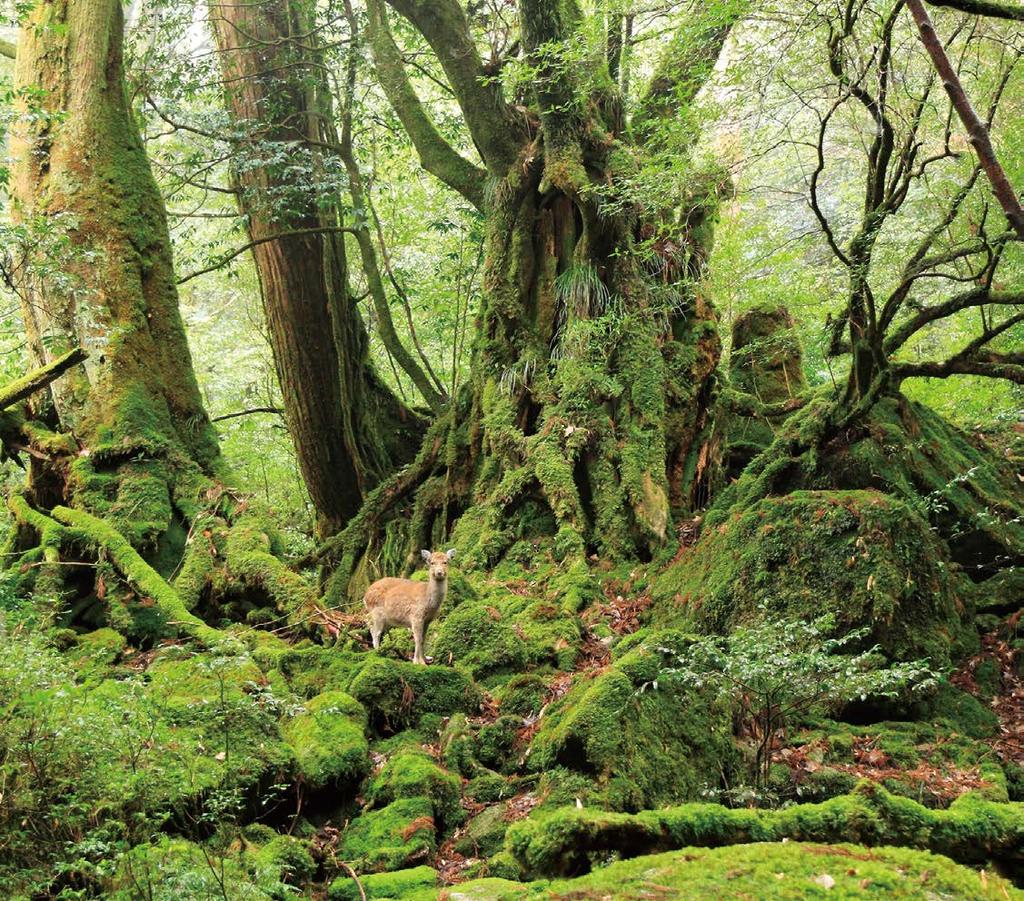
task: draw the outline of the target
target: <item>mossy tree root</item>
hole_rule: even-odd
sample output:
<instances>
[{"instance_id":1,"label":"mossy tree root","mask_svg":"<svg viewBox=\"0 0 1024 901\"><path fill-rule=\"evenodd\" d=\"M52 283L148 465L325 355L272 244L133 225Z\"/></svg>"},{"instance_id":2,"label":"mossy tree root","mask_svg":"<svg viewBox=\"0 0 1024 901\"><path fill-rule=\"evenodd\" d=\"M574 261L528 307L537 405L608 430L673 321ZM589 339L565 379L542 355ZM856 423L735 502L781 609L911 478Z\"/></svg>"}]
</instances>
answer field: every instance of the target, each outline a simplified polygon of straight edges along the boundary
<instances>
[{"instance_id":1,"label":"mossy tree root","mask_svg":"<svg viewBox=\"0 0 1024 901\"><path fill-rule=\"evenodd\" d=\"M945 810L933 810L905 797L894 796L873 782L861 781L851 794L819 803L802 804L778 810L730 809L714 804L698 803L629 815L568 807L512 825L505 844L531 877L577 875L590 870L590 856L613 851L625 858L690 846L718 846L755 842L778 842L784 840L832 842L849 841L870 846L886 845L925 848L963 863L981 863L993 858L1020 862L1024 854L1024 804L991 802L968 793Z\"/></svg>"},{"instance_id":2,"label":"mossy tree root","mask_svg":"<svg viewBox=\"0 0 1024 901\"><path fill-rule=\"evenodd\" d=\"M188 611L178 594L141 556L131 545L129 541L108 523L83 511L57 506L52 512L53 520L70 528L77 539L85 538L91 546L105 554L133 589L140 594L151 598L172 625L209 647L222 642L228 637L221 631L211 627Z\"/></svg>"}]
</instances>

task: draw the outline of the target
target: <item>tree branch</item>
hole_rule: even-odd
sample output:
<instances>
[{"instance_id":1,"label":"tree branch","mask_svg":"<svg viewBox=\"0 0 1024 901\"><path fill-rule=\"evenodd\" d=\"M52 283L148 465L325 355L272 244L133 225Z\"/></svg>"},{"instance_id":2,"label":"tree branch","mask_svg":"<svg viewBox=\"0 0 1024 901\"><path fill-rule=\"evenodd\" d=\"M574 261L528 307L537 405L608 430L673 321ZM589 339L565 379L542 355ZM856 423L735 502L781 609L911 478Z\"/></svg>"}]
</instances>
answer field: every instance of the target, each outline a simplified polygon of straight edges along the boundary
<instances>
[{"instance_id":1,"label":"tree branch","mask_svg":"<svg viewBox=\"0 0 1024 901\"><path fill-rule=\"evenodd\" d=\"M461 156L443 139L426 113L405 71L402 57L388 26L383 0L367 0L368 20L367 35L372 50L378 81L414 146L424 169L458 192L479 210L484 210L486 172Z\"/></svg>"},{"instance_id":2,"label":"tree branch","mask_svg":"<svg viewBox=\"0 0 1024 901\"><path fill-rule=\"evenodd\" d=\"M197 277L219 269L232 260L258 245L288 237L313 234L354 233L354 229L350 227L332 226L323 226L288 230L253 240L223 256L213 263L199 270L189 273L178 280L177 284L181 285Z\"/></svg>"},{"instance_id":3,"label":"tree branch","mask_svg":"<svg viewBox=\"0 0 1024 901\"><path fill-rule=\"evenodd\" d=\"M494 79L489 79L472 36L464 10L458 0L387 0L390 6L412 23L430 45L445 72L482 159L493 174L503 176L514 163L528 136L525 118L519 114L504 100L501 87Z\"/></svg>"},{"instance_id":4,"label":"tree branch","mask_svg":"<svg viewBox=\"0 0 1024 901\"><path fill-rule=\"evenodd\" d=\"M0 388L0 411L22 401L50 384L68 370L87 359L88 355L82 348L78 347L62 355L51 362Z\"/></svg>"},{"instance_id":5,"label":"tree branch","mask_svg":"<svg viewBox=\"0 0 1024 901\"><path fill-rule=\"evenodd\" d=\"M921 0L906 0L919 32L921 40L927 51L957 114L968 133L968 137L991 184L994 193L1017 236L1024 241L1024 210L995 154L986 125L975 112L949 59L944 50Z\"/></svg>"},{"instance_id":6,"label":"tree branch","mask_svg":"<svg viewBox=\"0 0 1024 901\"><path fill-rule=\"evenodd\" d=\"M990 305L1024 305L1024 291L1010 292L994 292L985 287L980 287L956 295L941 303L923 309L901 325L885 339L884 351L890 355L903 346L910 337L932 322L952 315L966 308Z\"/></svg>"},{"instance_id":7,"label":"tree branch","mask_svg":"<svg viewBox=\"0 0 1024 901\"><path fill-rule=\"evenodd\" d=\"M966 13L982 16L1020 21L1024 21L1024 6L991 2L987 0L927 0L930 6L954 9Z\"/></svg>"}]
</instances>

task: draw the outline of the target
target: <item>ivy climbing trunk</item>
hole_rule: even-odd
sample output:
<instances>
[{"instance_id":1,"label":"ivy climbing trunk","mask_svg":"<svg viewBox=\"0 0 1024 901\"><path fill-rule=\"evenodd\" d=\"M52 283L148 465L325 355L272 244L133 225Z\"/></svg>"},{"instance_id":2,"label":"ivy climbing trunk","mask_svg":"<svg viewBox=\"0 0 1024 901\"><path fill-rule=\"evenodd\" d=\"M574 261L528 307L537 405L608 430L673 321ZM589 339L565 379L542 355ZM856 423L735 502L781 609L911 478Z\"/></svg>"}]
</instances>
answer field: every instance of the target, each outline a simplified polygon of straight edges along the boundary
<instances>
[{"instance_id":1,"label":"ivy climbing trunk","mask_svg":"<svg viewBox=\"0 0 1024 901\"><path fill-rule=\"evenodd\" d=\"M240 208L245 215L262 292L267 324L287 420L303 477L317 512L319 533L329 536L342 528L360 506L367 491L399 463L407 460L418 439L418 421L377 377L367 357L367 336L357 308L347 291L347 266L337 191L336 136L314 20L314 4L303 0L269 0L256 4L249 2L210 4L209 11L224 76L226 104L238 136L234 170Z\"/></svg>"},{"instance_id":2,"label":"ivy climbing trunk","mask_svg":"<svg viewBox=\"0 0 1024 901\"><path fill-rule=\"evenodd\" d=\"M266 599L291 615L310 600L304 584L276 559L277 537L255 508L225 485L229 478L199 392L180 312L165 210L125 93L123 66L123 14L121 0L46 0L36 4L20 32L14 82L22 112L13 136L13 213L29 234L17 270L31 357L41 365L82 344L90 356L50 386L50 402L2 412L4 439L28 448L32 464L27 489L9 501L17 521L6 559L20 569L23 587L59 600L55 613L67 623L113 624L141 642L182 630L209 644L221 635L191 611L217 596L240 595L249 607ZM76 562L91 555L95 569L63 565L68 552Z\"/></svg>"}]
</instances>

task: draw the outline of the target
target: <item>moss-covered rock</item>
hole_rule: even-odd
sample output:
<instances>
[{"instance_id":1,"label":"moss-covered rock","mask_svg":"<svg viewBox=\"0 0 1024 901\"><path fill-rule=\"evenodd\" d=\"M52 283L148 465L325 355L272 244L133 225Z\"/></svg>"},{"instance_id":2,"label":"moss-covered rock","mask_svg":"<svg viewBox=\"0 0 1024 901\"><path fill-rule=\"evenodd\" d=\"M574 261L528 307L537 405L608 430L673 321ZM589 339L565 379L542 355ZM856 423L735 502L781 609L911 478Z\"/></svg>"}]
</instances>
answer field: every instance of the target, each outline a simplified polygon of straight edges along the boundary
<instances>
[{"instance_id":1,"label":"moss-covered rock","mask_svg":"<svg viewBox=\"0 0 1024 901\"><path fill-rule=\"evenodd\" d=\"M841 633L860 626L871 626L871 636L890 658L906 660L928 657L936 668L949 665L953 644L973 632L961 620L958 599L943 548L925 521L905 503L876 491L797 491L783 497L763 499L747 508L735 510L716 526L706 528L699 542L657 578L652 591L655 601L650 614L655 622L721 632L761 614L762 605L773 614L806 619L831 610Z\"/></svg>"},{"instance_id":2,"label":"moss-covered rock","mask_svg":"<svg viewBox=\"0 0 1024 901\"><path fill-rule=\"evenodd\" d=\"M525 642L516 633L511 622L494 606L485 602L467 602L456 608L443 618L437 627L431 651L441 663L464 665L477 680L498 673L520 671L526 664L528 651Z\"/></svg>"},{"instance_id":3,"label":"moss-covered rock","mask_svg":"<svg viewBox=\"0 0 1024 901\"><path fill-rule=\"evenodd\" d=\"M393 871L421 863L434 853L436 846L432 803L429 798L406 798L395 801L380 809L363 813L352 821L342 837L338 855L361 872Z\"/></svg>"},{"instance_id":4,"label":"moss-covered rock","mask_svg":"<svg viewBox=\"0 0 1024 901\"><path fill-rule=\"evenodd\" d=\"M282 725L282 735L294 751L300 774L306 784L314 790L330 787L353 790L369 771L370 767L368 743L365 736L367 717L365 709L351 696L339 691L327 691L307 702L302 713L296 714Z\"/></svg>"},{"instance_id":5,"label":"moss-covered rock","mask_svg":"<svg viewBox=\"0 0 1024 901\"><path fill-rule=\"evenodd\" d=\"M614 808L631 809L698 797L703 789L717 786L724 772L734 764L731 710L722 702L675 685L655 691L643 691L642 687L657 680L663 662L660 654L641 645L603 671L583 674L568 694L549 708L531 745L527 765L541 772L559 765L582 772L594 780ZM650 647L670 645L681 636L663 632Z\"/></svg>"},{"instance_id":6,"label":"moss-covered rock","mask_svg":"<svg viewBox=\"0 0 1024 901\"><path fill-rule=\"evenodd\" d=\"M460 831L454 845L456 851L468 857L489 857L500 851L509 825L506 818L507 804L497 804L486 808L470 820L464 829Z\"/></svg>"},{"instance_id":7,"label":"moss-covered rock","mask_svg":"<svg viewBox=\"0 0 1024 901\"><path fill-rule=\"evenodd\" d=\"M448 901L522 901L526 899L597 899L616 901L660 897L692 901L715 898L791 899L804 898L876 899L882 897L931 901L940 898L1000 899L1013 901L1024 898L1024 893L1000 877L961 866L941 856L923 851L892 848L867 849L854 844L787 843L783 844L749 844L720 849L691 848L614 863L574 879L524 884L501 878L482 879L455 886L447 894ZM409 901L425 901L428 894L409 896Z\"/></svg>"},{"instance_id":8,"label":"moss-covered rock","mask_svg":"<svg viewBox=\"0 0 1024 901\"><path fill-rule=\"evenodd\" d=\"M705 519L706 528L714 528L765 499L803 490L878 490L898 499L932 527L949 548L951 558L978 584L998 574L1007 560L1024 555L1024 494L1013 467L983 442L977 442L924 405L897 396L879 399L867 414L829 440L826 432L837 413L832 396L824 391L786 421L770 447L750 464L737 481L722 493Z\"/></svg>"},{"instance_id":9,"label":"moss-covered rock","mask_svg":"<svg viewBox=\"0 0 1024 901\"><path fill-rule=\"evenodd\" d=\"M424 713L448 715L458 712L472 712L478 709L483 695L469 676L460 669L436 665L425 666L373 656L352 680L349 691L370 712L370 723L376 730L394 732L414 725Z\"/></svg>"},{"instance_id":10,"label":"moss-covered rock","mask_svg":"<svg viewBox=\"0 0 1024 901\"><path fill-rule=\"evenodd\" d=\"M372 874L359 877L359 882L367 900L380 899L403 899L414 893L432 897L436 893L430 890L437 884L437 872L430 866L420 866L386 873ZM364 897L354 879L348 874L337 877L331 884L328 891L328 901L360 901Z\"/></svg>"},{"instance_id":11,"label":"moss-covered rock","mask_svg":"<svg viewBox=\"0 0 1024 901\"><path fill-rule=\"evenodd\" d=\"M370 782L365 793L367 802L375 806L383 806L399 799L425 799L430 803L433 816L440 832L463 822L465 815L460 805L461 782L458 777L437 765L425 751L417 748L405 748L392 755Z\"/></svg>"}]
</instances>

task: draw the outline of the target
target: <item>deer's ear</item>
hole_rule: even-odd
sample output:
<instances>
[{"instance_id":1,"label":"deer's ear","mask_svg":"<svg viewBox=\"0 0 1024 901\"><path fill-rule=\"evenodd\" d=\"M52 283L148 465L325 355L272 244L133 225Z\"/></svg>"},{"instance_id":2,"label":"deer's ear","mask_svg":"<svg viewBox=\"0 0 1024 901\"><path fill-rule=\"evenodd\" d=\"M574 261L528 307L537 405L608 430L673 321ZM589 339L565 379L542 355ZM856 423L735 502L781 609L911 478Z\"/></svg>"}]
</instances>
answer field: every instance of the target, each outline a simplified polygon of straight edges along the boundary
<instances>
[{"instance_id":1,"label":"deer's ear","mask_svg":"<svg viewBox=\"0 0 1024 901\"><path fill-rule=\"evenodd\" d=\"M446 555L450 562L454 557L456 552L454 548L447 550Z\"/></svg>"},{"instance_id":2,"label":"deer's ear","mask_svg":"<svg viewBox=\"0 0 1024 901\"><path fill-rule=\"evenodd\" d=\"M421 556L424 561L429 561L431 557L431 551L423 549L421 551Z\"/></svg>"}]
</instances>

